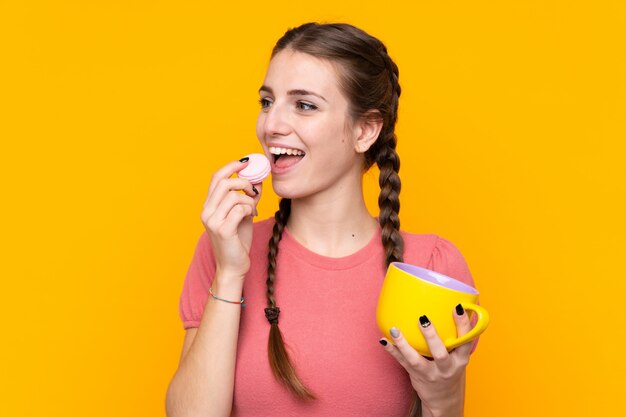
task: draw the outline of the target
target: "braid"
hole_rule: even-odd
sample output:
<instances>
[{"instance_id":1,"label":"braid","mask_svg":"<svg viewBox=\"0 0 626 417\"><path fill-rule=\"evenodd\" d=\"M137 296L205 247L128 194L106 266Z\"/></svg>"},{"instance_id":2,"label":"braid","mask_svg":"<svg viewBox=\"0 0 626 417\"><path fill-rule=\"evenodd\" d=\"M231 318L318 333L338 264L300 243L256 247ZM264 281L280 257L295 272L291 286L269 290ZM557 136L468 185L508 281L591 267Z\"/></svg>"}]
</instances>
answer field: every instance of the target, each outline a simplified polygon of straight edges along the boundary
<instances>
[{"instance_id":1,"label":"braid","mask_svg":"<svg viewBox=\"0 0 626 417\"><path fill-rule=\"evenodd\" d=\"M291 199L281 199L279 205L279 209L275 214L275 222L272 236L269 241L268 266L268 277L266 282L267 286L268 309L269 308L277 307L273 295L274 293L274 285L276 266L276 257L278 253L278 245L282 237L283 231L291 212Z\"/></svg>"},{"instance_id":2,"label":"braid","mask_svg":"<svg viewBox=\"0 0 626 417\"><path fill-rule=\"evenodd\" d=\"M400 159L396 151L397 138L394 131L397 120L398 101L401 93L401 89L398 80L399 71L396 65L389 57L385 46L381 44L381 50L380 55L388 75L391 97L387 125L383 125L383 129L377 141L377 145L373 157L380 170L379 180L380 192L378 200L380 211L379 220L382 231L382 240L385 251L385 268L392 262L402 262L404 246L400 230L399 212L400 208L399 194L401 189L401 183L399 175Z\"/></svg>"},{"instance_id":3,"label":"braid","mask_svg":"<svg viewBox=\"0 0 626 417\"><path fill-rule=\"evenodd\" d=\"M389 78L392 93L391 102L391 114L390 112L391 121L390 126L395 126L397 119L398 102L401 94L401 88L398 80L399 78L399 70L397 66L389 56L386 47L381 42L380 49L380 55Z\"/></svg>"},{"instance_id":4,"label":"braid","mask_svg":"<svg viewBox=\"0 0 626 417\"><path fill-rule=\"evenodd\" d=\"M401 94L401 88L398 80L399 76L399 69L387 53L386 47L381 44L380 54L390 82L391 97L388 118L388 125L383 127L384 131L380 135L373 150L373 158L380 169L379 182L380 191L378 202L380 210L379 221L382 231L382 241L385 252L385 269L393 262L403 262L404 242L400 232L399 212L400 208L399 194L401 189L401 183L399 175L400 163L399 156L396 151L397 138L395 134L395 126L397 121L399 98ZM418 394L414 391L413 400L407 415L409 417L422 417L421 407L422 403Z\"/></svg>"},{"instance_id":5,"label":"braid","mask_svg":"<svg viewBox=\"0 0 626 417\"><path fill-rule=\"evenodd\" d=\"M380 169L379 183L380 191L378 202L380 210L379 221L382 231L382 240L385 251L385 266L387 266L392 262L402 262L404 246L402 237L400 233L400 223L399 214L400 206L399 195L401 188L401 182L398 174L400 165L399 157L395 149L395 134L391 132L387 134L391 138L386 141L387 146L382 147L377 159L377 163Z\"/></svg>"},{"instance_id":6,"label":"braid","mask_svg":"<svg viewBox=\"0 0 626 417\"><path fill-rule=\"evenodd\" d=\"M276 273L276 259L278 252L278 245L282 237L283 232L291 211L291 200L283 198L280 202L279 209L275 214L275 223L272 236L269 242L268 265L268 276L266 281L267 289L267 303L268 307L265 310L265 314L271 326L268 343L268 356L271 368L276 379L283 384L296 395L299 399L310 400L316 398L301 381L296 374L286 349L284 341L278 325L278 318L280 310L276 305L274 294L274 284Z\"/></svg>"}]
</instances>

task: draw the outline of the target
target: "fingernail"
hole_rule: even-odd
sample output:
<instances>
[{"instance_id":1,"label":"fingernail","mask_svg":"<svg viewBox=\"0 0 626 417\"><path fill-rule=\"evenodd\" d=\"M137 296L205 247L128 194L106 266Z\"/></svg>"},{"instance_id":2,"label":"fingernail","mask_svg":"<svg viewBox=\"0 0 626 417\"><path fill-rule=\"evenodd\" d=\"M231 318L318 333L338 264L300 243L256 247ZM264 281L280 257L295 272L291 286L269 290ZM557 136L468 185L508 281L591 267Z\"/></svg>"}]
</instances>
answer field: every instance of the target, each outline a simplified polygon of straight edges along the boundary
<instances>
[{"instance_id":1,"label":"fingernail","mask_svg":"<svg viewBox=\"0 0 626 417\"><path fill-rule=\"evenodd\" d=\"M253 186L252 187L253 192L257 195L259 194L258 190Z\"/></svg>"},{"instance_id":2,"label":"fingernail","mask_svg":"<svg viewBox=\"0 0 626 417\"><path fill-rule=\"evenodd\" d=\"M245 158L241 158L239 161L243 163L247 162L249 159L249 157L243 157Z\"/></svg>"},{"instance_id":3,"label":"fingernail","mask_svg":"<svg viewBox=\"0 0 626 417\"><path fill-rule=\"evenodd\" d=\"M390 329L390 333L393 338L398 338L399 336L399 332L397 328L393 327Z\"/></svg>"},{"instance_id":4,"label":"fingernail","mask_svg":"<svg viewBox=\"0 0 626 417\"><path fill-rule=\"evenodd\" d=\"M457 315L462 316L464 312L464 310L461 304L458 304L456 307L456 311Z\"/></svg>"},{"instance_id":5,"label":"fingernail","mask_svg":"<svg viewBox=\"0 0 626 417\"><path fill-rule=\"evenodd\" d=\"M388 342L384 339L380 339L379 342L382 346L387 346Z\"/></svg>"},{"instance_id":6,"label":"fingernail","mask_svg":"<svg viewBox=\"0 0 626 417\"><path fill-rule=\"evenodd\" d=\"M424 315L419 318L420 323L423 328L426 328L431 325L431 323L427 317L428 316Z\"/></svg>"}]
</instances>

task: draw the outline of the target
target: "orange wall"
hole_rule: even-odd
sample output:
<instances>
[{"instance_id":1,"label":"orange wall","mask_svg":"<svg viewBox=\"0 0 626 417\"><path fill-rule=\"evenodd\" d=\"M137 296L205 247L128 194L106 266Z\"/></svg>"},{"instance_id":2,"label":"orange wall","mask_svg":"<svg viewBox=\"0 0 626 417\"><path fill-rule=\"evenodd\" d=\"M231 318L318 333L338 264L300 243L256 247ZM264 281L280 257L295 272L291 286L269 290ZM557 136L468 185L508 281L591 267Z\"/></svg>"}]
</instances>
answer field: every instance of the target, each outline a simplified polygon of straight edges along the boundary
<instances>
[{"instance_id":1,"label":"orange wall","mask_svg":"<svg viewBox=\"0 0 626 417\"><path fill-rule=\"evenodd\" d=\"M437 233L456 243L466 257L492 321L468 367L467 416L606 416L625 415L623 341L625 278L617 263L624 253L624 149L626 12L623 1L407 1L403 3L363 1L269 2L132 1L4 1L0 3L0 175L2 183L2 343L0 388L3 416L163 416L166 387L176 367L183 336L177 309L182 283L202 226L199 216L213 169L259 148L254 133L258 93L271 47L286 28L311 20L352 22L383 39L400 68L402 89L399 133L403 183L401 219L403 228L417 233ZM268 186L259 209L262 218L272 215L278 201ZM368 204L375 211L376 181L374 172L367 179Z\"/></svg>"}]
</instances>

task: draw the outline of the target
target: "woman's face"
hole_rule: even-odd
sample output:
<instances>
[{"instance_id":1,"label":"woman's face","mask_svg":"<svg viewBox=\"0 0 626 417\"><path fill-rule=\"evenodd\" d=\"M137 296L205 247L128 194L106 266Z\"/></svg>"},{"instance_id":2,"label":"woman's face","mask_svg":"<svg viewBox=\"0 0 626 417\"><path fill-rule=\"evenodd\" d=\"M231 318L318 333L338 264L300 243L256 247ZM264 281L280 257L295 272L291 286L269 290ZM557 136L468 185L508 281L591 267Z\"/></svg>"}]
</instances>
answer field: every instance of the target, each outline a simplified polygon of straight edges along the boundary
<instances>
[{"instance_id":1,"label":"woman's face","mask_svg":"<svg viewBox=\"0 0 626 417\"><path fill-rule=\"evenodd\" d=\"M302 198L349 182L348 178L354 179L354 175L361 175L362 155L356 151L355 147L358 130L351 122L349 114L349 105L340 88L336 71L329 62L307 54L285 49L274 56L269 65L263 85L259 90L261 107L257 123L257 137L271 162L273 188L278 195L287 198Z\"/></svg>"}]
</instances>

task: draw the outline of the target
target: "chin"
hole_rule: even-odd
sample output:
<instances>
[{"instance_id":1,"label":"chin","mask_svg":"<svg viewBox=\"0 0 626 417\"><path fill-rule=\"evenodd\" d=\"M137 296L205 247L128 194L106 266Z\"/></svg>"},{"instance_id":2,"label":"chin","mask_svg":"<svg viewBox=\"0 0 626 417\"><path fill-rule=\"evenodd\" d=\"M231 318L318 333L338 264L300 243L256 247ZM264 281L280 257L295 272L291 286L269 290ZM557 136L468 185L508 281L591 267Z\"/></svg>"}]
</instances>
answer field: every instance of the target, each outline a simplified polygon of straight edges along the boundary
<instances>
[{"instance_id":1,"label":"chin","mask_svg":"<svg viewBox=\"0 0 626 417\"><path fill-rule=\"evenodd\" d=\"M309 188L304 189L296 185L287 183L289 182L276 181L272 178L272 185L274 193L281 198L292 199L290 200L302 198L309 196L313 194L313 190Z\"/></svg>"},{"instance_id":2,"label":"chin","mask_svg":"<svg viewBox=\"0 0 626 417\"><path fill-rule=\"evenodd\" d=\"M295 190L289 187L284 187L273 185L273 189L276 195L281 198L290 199L295 199L302 198L304 195L299 190Z\"/></svg>"}]
</instances>

